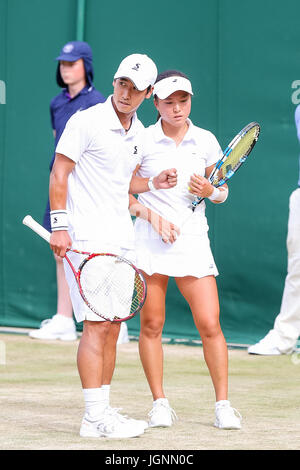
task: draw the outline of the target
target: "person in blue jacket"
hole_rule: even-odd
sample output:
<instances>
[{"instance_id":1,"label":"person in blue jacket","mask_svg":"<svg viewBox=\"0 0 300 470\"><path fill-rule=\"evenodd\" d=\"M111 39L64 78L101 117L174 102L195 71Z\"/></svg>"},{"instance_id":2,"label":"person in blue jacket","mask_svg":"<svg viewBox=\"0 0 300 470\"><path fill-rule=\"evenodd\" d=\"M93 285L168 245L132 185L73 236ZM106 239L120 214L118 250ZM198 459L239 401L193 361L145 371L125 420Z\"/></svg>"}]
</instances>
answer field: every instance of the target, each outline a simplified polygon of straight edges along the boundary
<instances>
[{"instance_id":1,"label":"person in blue jacket","mask_svg":"<svg viewBox=\"0 0 300 470\"><path fill-rule=\"evenodd\" d=\"M51 122L55 141L55 149L67 122L73 114L107 100L93 85L94 72L93 69L93 57L92 50L88 43L81 41L71 41L64 45L59 55L56 59L58 61L56 73L56 79L58 86L62 88L61 92L51 100L50 107ZM69 293L69 289L65 277L62 259L55 256L56 266L57 288L57 312L51 319L47 319L43 321L40 328L29 333L29 337L37 339L54 340L56 339L68 341L77 339L76 327L73 318L73 311ZM49 231L51 231L50 219L50 205L48 198L43 220L43 226ZM55 157L54 151L50 164L50 170L51 172Z\"/></svg>"}]
</instances>

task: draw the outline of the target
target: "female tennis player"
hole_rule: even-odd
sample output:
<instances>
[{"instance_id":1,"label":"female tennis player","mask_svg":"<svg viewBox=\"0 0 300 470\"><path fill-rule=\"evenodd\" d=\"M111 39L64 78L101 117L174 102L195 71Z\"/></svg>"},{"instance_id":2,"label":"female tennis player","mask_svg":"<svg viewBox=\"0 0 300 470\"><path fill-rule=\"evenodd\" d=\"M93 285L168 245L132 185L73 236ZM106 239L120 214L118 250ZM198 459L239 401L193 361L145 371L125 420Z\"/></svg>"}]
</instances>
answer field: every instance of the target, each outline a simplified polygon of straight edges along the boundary
<instances>
[{"instance_id":1,"label":"female tennis player","mask_svg":"<svg viewBox=\"0 0 300 470\"><path fill-rule=\"evenodd\" d=\"M161 339L165 318L165 300L169 276L174 277L181 293L189 304L195 324L202 340L205 360L209 370L215 391L215 426L224 429L239 429L241 425L241 416L228 402L228 361L227 346L219 323L219 304L216 277L218 273L211 250L208 235L208 226L205 214L205 203L201 203L191 217L192 211L189 207L195 196L205 197L214 203L223 203L229 194L227 184L216 190L209 182L207 178L213 168L222 155L221 148L214 135L210 132L195 126L189 118L193 93L191 83L184 73L176 71L168 71L159 75L154 86L154 104L159 114L158 122L146 130L144 154L137 175L151 179L162 169L172 166L177 168L177 186L167 190L157 190L152 184L152 190L139 195L137 206L131 198L132 212L139 212L135 225L137 260L137 266L144 272L148 288L147 299L141 313L141 326L139 346L141 360L153 397L153 407L149 414L149 427L170 426L177 417L163 391L163 352Z\"/></svg>"}]
</instances>

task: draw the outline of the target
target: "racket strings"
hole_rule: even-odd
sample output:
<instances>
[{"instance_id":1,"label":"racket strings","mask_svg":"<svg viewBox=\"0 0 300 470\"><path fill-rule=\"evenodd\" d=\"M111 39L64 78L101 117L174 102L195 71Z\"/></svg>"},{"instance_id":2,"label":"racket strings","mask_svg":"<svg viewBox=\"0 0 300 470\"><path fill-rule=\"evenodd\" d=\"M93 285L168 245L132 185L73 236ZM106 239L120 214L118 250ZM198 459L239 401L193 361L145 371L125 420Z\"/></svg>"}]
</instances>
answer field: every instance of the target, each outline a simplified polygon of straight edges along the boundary
<instances>
[{"instance_id":1,"label":"racket strings","mask_svg":"<svg viewBox=\"0 0 300 470\"><path fill-rule=\"evenodd\" d=\"M245 160L247 156L250 152L257 139L258 135L258 128L255 126L251 128L244 134L233 147L227 158L224 163L219 170L214 176L211 184L216 185L221 181L225 181L230 178L233 174Z\"/></svg>"},{"instance_id":2,"label":"racket strings","mask_svg":"<svg viewBox=\"0 0 300 470\"><path fill-rule=\"evenodd\" d=\"M97 314L109 319L118 318L125 318L135 312L138 308L143 299L144 293L144 284L138 273L132 268L130 264L120 260L116 257L100 256L96 256L86 261L81 270L80 275L80 284L83 294L91 309Z\"/></svg>"}]
</instances>

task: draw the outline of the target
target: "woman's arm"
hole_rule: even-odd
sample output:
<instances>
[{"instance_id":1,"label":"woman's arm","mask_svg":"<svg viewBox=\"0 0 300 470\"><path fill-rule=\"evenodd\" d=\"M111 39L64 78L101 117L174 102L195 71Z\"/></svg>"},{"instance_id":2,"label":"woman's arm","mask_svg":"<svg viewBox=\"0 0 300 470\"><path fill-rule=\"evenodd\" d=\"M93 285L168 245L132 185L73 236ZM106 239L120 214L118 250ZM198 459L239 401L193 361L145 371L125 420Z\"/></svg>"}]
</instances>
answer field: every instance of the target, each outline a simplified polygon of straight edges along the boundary
<instances>
[{"instance_id":1,"label":"woman's arm","mask_svg":"<svg viewBox=\"0 0 300 470\"><path fill-rule=\"evenodd\" d=\"M211 166L207 167L205 171L205 177L195 174L191 176L189 184L189 189L191 193L197 196L208 198L214 203L220 203L224 202L227 198L228 194L228 187L226 183L218 188L216 188L209 182L208 178L215 166L211 165Z\"/></svg>"}]
</instances>

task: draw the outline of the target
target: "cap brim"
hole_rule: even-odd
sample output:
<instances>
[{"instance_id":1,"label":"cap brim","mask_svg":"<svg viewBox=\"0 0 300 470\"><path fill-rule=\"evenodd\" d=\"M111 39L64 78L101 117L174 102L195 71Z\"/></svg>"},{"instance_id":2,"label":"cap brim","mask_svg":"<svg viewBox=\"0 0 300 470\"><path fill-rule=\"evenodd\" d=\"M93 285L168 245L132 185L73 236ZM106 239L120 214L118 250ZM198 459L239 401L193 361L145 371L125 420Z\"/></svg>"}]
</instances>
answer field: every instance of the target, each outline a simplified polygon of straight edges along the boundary
<instances>
[{"instance_id":1,"label":"cap brim","mask_svg":"<svg viewBox=\"0 0 300 470\"><path fill-rule=\"evenodd\" d=\"M174 93L176 92L174 91L185 91L183 92L190 94L188 95L192 95L194 94L189 92L189 91L176 88L176 89L170 92L169 90L167 93L163 93L157 94L156 92L156 97L157 95L159 99L164 100Z\"/></svg>"},{"instance_id":2,"label":"cap brim","mask_svg":"<svg viewBox=\"0 0 300 470\"><path fill-rule=\"evenodd\" d=\"M148 88L151 84L145 85L145 83L138 83L135 81L130 77L129 76L116 74L114 77L114 79L120 79L122 78L130 80L137 89L139 91L143 91Z\"/></svg>"},{"instance_id":3,"label":"cap brim","mask_svg":"<svg viewBox=\"0 0 300 470\"><path fill-rule=\"evenodd\" d=\"M173 75L163 79L158 82L154 85L154 94L160 99L165 99L177 91L181 91L193 95L191 83L188 79L183 77Z\"/></svg>"},{"instance_id":4,"label":"cap brim","mask_svg":"<svg viewBox=\"0 0 300 470\"><path fill-rule=\"evenodd\" d=\"M169 89L169 90L165 92L162 91L158 93L153 93L155 94L161 99L165 99L177 91L180 91L185 92L191 95L193 95L194 94L190 91L180 88L175 88L172 90Z\"/></svg>"},{"instance_id":5,"label":"cap brim","mask_svg":"<svg viewBox=\"0 0 300 470\"><path fill-rule=\"evenodd\" d=\"M68 54L65 55L63 54L59 56L54 59L58 61L61 60L71 62L72 62L76 61L81 58L81 56L75 56Z\"/></svg>"}]
</instances>

